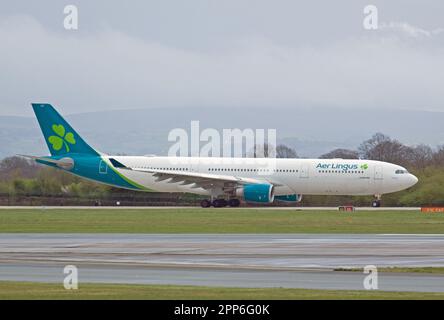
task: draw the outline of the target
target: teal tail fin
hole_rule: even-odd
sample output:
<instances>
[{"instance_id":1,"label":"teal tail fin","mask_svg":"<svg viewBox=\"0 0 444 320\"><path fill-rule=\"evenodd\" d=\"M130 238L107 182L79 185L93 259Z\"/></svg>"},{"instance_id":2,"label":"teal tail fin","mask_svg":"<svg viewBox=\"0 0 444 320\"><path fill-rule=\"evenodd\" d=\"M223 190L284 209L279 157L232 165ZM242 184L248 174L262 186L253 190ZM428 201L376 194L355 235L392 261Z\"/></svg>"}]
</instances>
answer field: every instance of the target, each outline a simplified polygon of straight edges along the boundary
<instances>
[{"instance_id":1,"label":"teal tail fin","mask_svg":"<svg viewBox=\"0 0 444 320\"><path fill-rule=\"evenodd\" d=\"M94 155L100 155L94 149L87 144L56 110L49 104L33 103L32 106L38 121L51 154L54 156L63 155L71 153Z\"/></svg>"}]
</instances>

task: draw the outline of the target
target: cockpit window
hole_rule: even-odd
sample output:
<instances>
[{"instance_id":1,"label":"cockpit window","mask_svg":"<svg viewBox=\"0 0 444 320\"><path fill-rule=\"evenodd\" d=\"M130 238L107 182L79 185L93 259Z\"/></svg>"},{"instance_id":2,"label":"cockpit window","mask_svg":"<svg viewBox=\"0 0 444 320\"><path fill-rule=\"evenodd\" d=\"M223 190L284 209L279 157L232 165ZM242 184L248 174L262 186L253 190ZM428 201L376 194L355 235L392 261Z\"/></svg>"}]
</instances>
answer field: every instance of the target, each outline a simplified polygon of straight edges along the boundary
<instances>
[{"instance_id":1,"label":"cockpit window","mask_svg":"<svg viewBox=\"0 0 444 320\"><path fill-rule=\"evenodd\" d=\"M395 171L395 174L406 174L409 172L407 170L403 169L399 169Z\"/></svg>"}]
</instances>

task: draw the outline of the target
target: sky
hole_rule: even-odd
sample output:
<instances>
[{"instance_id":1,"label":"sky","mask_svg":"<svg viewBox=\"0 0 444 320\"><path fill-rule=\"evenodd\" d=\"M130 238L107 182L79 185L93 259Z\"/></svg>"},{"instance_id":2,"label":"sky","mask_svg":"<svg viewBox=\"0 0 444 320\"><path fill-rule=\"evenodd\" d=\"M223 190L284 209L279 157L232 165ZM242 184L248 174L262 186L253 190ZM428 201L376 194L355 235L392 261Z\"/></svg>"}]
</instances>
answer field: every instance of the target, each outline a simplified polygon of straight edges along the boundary
<instances>
[{"instance_id":1,"label":"sky","mask_svg":"<svg viewBox=\"0 0 444 320\"><path fill-rule=\"evenodd\" d=\"M94 111L145 108L193 107L218 108L324 108L400 109L444 111L444 19L444 2L425 0L366 1L354 0L320 1L211 0L115 1L77 1L43 0L30 2L21 0L11 1L0 0L0 115L15 115L32 116L30 102L50 102L64 114ZM70 3L78 8L79 30L65 30L63 23L65 16L62 9ZM367 30L363 28L364 6L374 4L378 10L378 30Z\"/></svg>"}]
</instances>

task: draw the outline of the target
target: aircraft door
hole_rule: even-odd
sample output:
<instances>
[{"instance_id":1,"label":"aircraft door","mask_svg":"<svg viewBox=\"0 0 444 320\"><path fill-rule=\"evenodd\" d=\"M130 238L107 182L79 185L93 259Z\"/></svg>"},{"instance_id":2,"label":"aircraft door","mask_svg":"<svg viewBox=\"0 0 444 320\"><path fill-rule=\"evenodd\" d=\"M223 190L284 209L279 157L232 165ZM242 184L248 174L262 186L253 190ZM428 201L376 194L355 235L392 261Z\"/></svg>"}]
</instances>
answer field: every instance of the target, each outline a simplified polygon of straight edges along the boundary
<instances>
[{"instance_id":1,"label":"aircraft door","mask_svg":"<svg viewBox=\"0 0 444 320\"><path fill-rule=\"evenodd\" d=\"M99 173L102 174L107 174L107 169L108 167L106 163L104 162L106 161L100 160L99 167Z\"/></svg>"},{"instance_id":2,"label":"aircraft door","mask_svg":"<svg viewBox=\"0 0 444 320\"><path fill-rule=\"evenodd\" d=\"M200 164L199 162L195 163L194 164L191 160L188 166L190 172L199 172Z\"/></svg>"},{"instance_id":3,"label":"aircraft door","mask_svg":"<svg viewBox=\"0 0 444 320\"><path fill-rule=\"evenodd\" d=\"M300 178L309 178L309 165L307 164L302 164L300 168Z\"/></svg>"},{"instance_id":4,"label":"aircraft door","mask_svg":"<svg viewBox=\"0 0 444 320\"><path fill-rule=\"evenodd\" d=\"M382 180L383 178L383 167L381 166L375 166L374 173L374 180Z\"/></svg>"}]
</instances>

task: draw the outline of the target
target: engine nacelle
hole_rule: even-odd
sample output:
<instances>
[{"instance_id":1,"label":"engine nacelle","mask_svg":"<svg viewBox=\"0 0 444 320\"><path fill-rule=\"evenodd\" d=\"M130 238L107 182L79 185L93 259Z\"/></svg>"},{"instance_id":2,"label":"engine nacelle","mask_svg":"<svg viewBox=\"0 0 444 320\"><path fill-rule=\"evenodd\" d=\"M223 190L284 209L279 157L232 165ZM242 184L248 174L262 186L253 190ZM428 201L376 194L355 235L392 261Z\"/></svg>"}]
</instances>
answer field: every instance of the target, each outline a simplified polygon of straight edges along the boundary
<instances>
[{"instance_id":1,"label":"engine nacelle","mask_svg":"<svg viewBox=\"0 0 444 320\"><path fill-rule=\"evenodd\" d=\"M302 195L298 194L292 194L288 195L276 195L274 198L274 200L278 201L289 202L298 202L302 201Z\"/></svg>"},{"instance_id":2,"label":"engine nacelle","mask_svg":"<svg viewBox=\"0 0 444 320\"><path fill-rule=\"evenodd\" d=\"M246 201L249 202L270 203L274 201L274 186L271 184L248 184L236 190L236 196L241 197Z\"/></svg>"}]
</instances>

